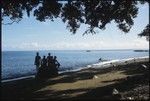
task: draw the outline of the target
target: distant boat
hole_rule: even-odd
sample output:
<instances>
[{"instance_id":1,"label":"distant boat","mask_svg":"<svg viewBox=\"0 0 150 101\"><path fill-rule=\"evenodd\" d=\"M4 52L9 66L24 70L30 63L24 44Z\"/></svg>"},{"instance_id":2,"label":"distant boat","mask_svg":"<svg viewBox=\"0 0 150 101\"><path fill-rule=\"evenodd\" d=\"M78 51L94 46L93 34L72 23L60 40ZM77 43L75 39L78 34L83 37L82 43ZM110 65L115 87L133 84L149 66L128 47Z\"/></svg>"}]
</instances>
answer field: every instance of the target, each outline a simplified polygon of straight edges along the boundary
<instances>
[{"instance_id":1,"label":"distant boat","mask_svg":"<svg viewBox=\"0 0 150 101\"><path fill-rule=\"evenodd\" d=\"M134 52L148 52L150 50L134 50Z\"/></svg>"},{"instance_id":2,"label":"distant boat","mask_svg":"<svg viewBox=\"0 0 150 101\"><path fill-rule=\"evenodd\" d=\"M86 50L86 52L92 52L90 50Z\"/></svg>"}]
</instances>

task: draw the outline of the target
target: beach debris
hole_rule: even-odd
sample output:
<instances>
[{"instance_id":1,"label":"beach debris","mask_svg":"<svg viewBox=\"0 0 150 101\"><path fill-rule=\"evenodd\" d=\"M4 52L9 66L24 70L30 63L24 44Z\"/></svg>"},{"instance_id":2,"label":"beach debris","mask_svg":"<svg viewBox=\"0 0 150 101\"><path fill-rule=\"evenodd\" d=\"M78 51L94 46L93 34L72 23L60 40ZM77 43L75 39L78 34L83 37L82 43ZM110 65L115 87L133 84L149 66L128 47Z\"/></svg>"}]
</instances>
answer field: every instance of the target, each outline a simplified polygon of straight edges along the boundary
<instances>
[{"instance_id":1,"label":"beach debris","mask_svg":"<svg viewBox=\"0 0 150 101\"><path fill-rule=\"evenodd\" d=\"M64 96L67 94L62 94Z\"/></svg>"},{"instance_id":2,"label":"beach debris","mask_svg":"<svg viewBox=\"0 0 150 101\"><path fill-rule=\"evenodd\" d=\"M123 96L115 87L112 92L112 94L115 98L116 99L122 99L123 97Z\"/></svg>"},{"instance_id":3,"label":"beach debris","mask_svg":"<svg viewBox=\"0 0 150 101\"><path fill-rule=\"evenodd\" d=\"M97 79L99 77L95 75L94 74L93 79Z\"/></svg>"},{"instance_id":4,"label":"beach debris","mask_svg":"<svg viewBox=\"0 0 150 101\"><path fill-rule=\"evenodd\" d=\"M132 97L127 97L128 100L134 100L134 98Z\"/></svg>"},{"instance_id":5,"label":"beach debris","mask_svg":"<svg viewBox=\"0 0 150 101\"><path fill-rule=\"evenodd\" d=\"M147 66L143 64L141 64L144 69L147 69Z\"/></svg>"},{"instance_id":6,"label":"beach debris","mask_svg":"<svg viewBox=\"0 0 150 101\"><path fill-rule=\"evenodd\" d=\"M119 94L119 91L115 88L114 87L112 94L115 95Z\"/></svg>"}]
</instances>

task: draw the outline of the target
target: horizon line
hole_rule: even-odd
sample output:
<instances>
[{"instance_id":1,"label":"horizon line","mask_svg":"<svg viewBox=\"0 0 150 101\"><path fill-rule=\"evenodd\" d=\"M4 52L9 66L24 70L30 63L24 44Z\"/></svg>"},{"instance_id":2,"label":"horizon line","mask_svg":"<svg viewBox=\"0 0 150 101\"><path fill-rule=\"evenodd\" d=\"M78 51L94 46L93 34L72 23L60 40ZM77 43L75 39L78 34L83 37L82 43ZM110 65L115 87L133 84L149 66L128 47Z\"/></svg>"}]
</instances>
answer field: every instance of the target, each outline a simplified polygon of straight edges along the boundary
<instances>
[{"instance_id":1,"label":"horizon line","mask_svg":"<svg viewBox=\"0 0 150 101\"><path fill-rule=\"evenodd\" d=\"M88 50L93 51L101 51L114 50L150 50L148 49L60 49L52 50L54 49L51 49L47 50L2 50L2 52L7 51L84 51Z\"/></svg>"}]
</instances>

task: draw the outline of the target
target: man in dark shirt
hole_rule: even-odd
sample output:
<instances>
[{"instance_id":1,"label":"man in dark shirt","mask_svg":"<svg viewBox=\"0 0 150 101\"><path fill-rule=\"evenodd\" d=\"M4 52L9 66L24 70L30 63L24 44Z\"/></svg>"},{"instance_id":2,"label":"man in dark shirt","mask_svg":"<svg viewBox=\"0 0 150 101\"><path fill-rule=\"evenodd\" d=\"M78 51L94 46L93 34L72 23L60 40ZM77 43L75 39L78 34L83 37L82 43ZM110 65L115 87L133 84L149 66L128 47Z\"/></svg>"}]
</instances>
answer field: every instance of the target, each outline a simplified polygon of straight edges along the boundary
<instances>
[{"instance_id":1,"label":"man in dark shirt","mask_svg":"<svg viewBox=\"0 0 150 101\"><path fill-rule=\"evenodd\" d=\"M38 70L41 64L41 57L40 57L38 52L37 51L37 56L36 54L34 65L36 65L36 69L38 73Z\"/></svg>"}]
</instances>

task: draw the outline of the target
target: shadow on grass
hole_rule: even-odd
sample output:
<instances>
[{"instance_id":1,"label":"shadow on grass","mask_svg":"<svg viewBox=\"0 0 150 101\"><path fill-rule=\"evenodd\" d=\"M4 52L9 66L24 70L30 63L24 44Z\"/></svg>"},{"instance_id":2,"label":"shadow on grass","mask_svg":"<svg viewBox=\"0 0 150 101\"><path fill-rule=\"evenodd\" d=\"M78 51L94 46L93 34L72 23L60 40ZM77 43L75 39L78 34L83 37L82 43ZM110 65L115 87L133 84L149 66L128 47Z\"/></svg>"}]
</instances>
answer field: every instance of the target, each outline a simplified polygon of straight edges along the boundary
<instances>
[{"instance_id":1,"label":"shadow on grass","mask_svg":"<svg viewBox=\"0 0 150 101\"><path fill-rule=\"evenodd\" d=\"M21 80L19 81L7 83L2 84L1 88L2 94L2 99L34 99L38 98L49 99L72 99L70 100L79 99L115 99L117 98L113 96L112 93L113 88L115 88L123 92L123 91L127 91L134 88L136 86L140 84L147 84L149 81L149 69L142 69L141 64L146 64L144 65L149 66L149 63L140 63L136 64L132 64L124 66L115 67L104 69L99 69L83 70L76 72L64 73L59 75L58 77L63 77L59 79L50 79L47 81L38 81L34 79ZM99 87L92 89L76 89L59 91L47 90L41 91L37 91L49 85L54 85L58 83L71 83L80 80L84 80L93 78L94 75L100 74L104 74L109 72L113 70L116 71L118 70L122 70L126 75L129 75L129 77L125 79L117 79L110 81L102 81L105 82L115 82L114 84L106 85L108 86ZM78 95L74 97L69 96L69 94L79 93L85 92L82 94Z\"/></svg>"},{"instance_id":2,"label":"shadow on grass","mask_svg":"<svg viewBox=\"0 0 150 101\"><path fill-rule=\"evenodd\" d=\"M132 76L126 79L115 79L116 83L108 85L102 87L98 87L93 89L79 89L67 90L51 92L51 95L50 92L46 91L41 91L36 93L35 95L37 94L39 95L44 94L46 95L41 97L45 98L44 97L48 99L63 99L76 100L80 99L87 100L92 99L90 100L95 99L93 100L102 99L106 99L104 100L108 99L108 100L112 99L112 100L116 99L120 99L122 97L120 96L116 96L112 95L112 92L114 88L118 90L120 92L130 91L130 90L134 88L138 85L143 85L148 84L148 82L145 78L145 75L136 75ZM74 97L67 95L70 94L80 93L85 92L82 94L78 95ZM115 82L113 81L106 81L109 82Z\"/></svg>"}]
</instances>

